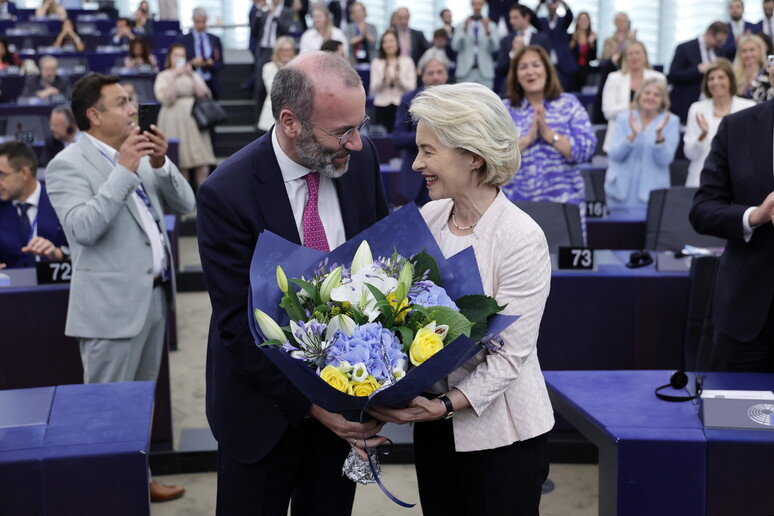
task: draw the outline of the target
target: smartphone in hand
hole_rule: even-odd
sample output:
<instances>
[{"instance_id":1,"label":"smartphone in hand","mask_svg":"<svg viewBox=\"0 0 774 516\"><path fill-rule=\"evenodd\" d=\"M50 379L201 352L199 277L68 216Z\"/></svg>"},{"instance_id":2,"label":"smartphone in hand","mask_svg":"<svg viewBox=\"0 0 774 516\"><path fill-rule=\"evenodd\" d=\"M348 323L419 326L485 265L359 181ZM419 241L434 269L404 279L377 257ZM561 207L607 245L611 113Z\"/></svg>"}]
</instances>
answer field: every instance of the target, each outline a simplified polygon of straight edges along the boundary
<instances>
[{"instance_id":1,"label":"smartphone in hand","mask_svg":"<svg viewBox=\"0 0 774 516\"><path fill-rule=\"evenodd\" d=\"M138 116L138 120L141 133L145 131L152 132L151 125L157 123L158 116L160 108L160 104L154 102L152 103L142 103L139 105Z\"/></svg>"}]
</instances>

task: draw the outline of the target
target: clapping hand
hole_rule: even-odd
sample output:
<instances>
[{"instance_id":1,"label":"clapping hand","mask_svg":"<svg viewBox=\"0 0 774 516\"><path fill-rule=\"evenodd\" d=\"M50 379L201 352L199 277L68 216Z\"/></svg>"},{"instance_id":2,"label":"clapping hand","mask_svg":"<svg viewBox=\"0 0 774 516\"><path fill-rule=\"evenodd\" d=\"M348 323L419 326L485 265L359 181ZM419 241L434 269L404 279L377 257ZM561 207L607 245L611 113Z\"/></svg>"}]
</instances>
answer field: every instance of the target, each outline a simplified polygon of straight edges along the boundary
<instances>
[{"instance_id":1,"label":"clapping hand","mask_svg":"<svg viewBox=\"0 0 774 516\"><path fill-rule=\"evenodd\" d=\"M537 130L540 137L545 141L549 143L552 143L554 132L548 126L545 119L545 109L541 104L535 108L535 119L537 122Z\"/></svg>"},{"instance_id":2,"label":"clapping hand","mask_svg":"<svg viewBox=\"0 0 774 516\"><path fill-rule=\"evenodd\" d=\"M697 113L696 119L699 126L702 132L698 140L703 140L707 136L709 129L708 123L702 113Z\"/></svg>"},{"instance_id":3,"label":"clapping hand","mask_svg":"<svg viewBox=\"0 0 774 516\"><path fill-rule=\"evenodd\" d=\"M631 131L630 136L629 134L628 139L631 143L636 139L640 131L640 127L638 122L634 114L634 110L630 108L629 117L629 124Z\"/></svg>"},{"instance_id":4,"label":"clapping hand","mask_svg":"<svg viewBox=\"0 0 774 516\"><path fill-rule=\"evenodd\" d=\"M656 136L656 143L662 143L664 140L663 131L667 124L670 118L671 113L667 112L664 118L661 123L657 126L655 130Z\"/></svg>"}]
</instances>

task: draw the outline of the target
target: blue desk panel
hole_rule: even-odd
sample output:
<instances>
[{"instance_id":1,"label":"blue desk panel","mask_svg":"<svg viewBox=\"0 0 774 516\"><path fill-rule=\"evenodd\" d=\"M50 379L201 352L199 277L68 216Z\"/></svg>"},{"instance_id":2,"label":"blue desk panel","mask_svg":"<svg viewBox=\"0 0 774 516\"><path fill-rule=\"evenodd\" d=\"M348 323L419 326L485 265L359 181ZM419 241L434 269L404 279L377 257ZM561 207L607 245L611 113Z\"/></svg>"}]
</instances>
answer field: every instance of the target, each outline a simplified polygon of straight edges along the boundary
<instances>
[{"instance_id":1,"label":"blue desk panel","mask_svg":"<svg viewBox=\"0 0 774 516\"><path fill-rule=\"evenodd\" d=\"M645 247L646 231L646 208L620 208L612 210L605 218L586 218L587 238L588 247L595 249L641 249Z\"/></svg>"},{"instance_id":2,"label":"blue desk panel","mask_svg":"<svg viewBox=\"0 0 774 516\"><path fill-rule=\"evenodd\" d=\"M774 454L774 431L760 431L703 429L697 413L698 402L671 403L660 400L652 393L655 388L668 382L670 371L546 371L545 375L554 410L569 421L599 447L600 483L600 514L644 515L649 514L743 515L774 514L774 469L771 465ZM705 380L705 389L773 390L774 374L728 373L708 373ZM690 392L684 389L679 394L684 395Z\"/></svg>"}]
</instances>

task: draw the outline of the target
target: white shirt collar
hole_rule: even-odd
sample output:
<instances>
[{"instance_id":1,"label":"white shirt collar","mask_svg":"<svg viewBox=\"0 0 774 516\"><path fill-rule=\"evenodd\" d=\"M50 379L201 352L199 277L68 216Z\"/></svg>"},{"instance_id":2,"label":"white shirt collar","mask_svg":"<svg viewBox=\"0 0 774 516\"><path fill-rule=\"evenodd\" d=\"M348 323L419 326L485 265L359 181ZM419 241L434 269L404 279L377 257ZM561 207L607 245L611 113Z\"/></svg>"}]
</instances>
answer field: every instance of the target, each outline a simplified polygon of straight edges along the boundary
<instances>
[{"instance_id":1,"label":"white shirt collar","mask_svg":"<svg viewBox=\"0 0 774 516\"><path fill-rule=\"evenodd\" d=\"M32 194L24 200L20 201L15 201L14 204L26 203L34 207L38 207L40 202L40 198L42 190L40 182L36 180L36 187Z\"/></svg>"},{"instance_id":2,"label":"white shirt collar","mask_svg":"<svg viewBox=\"0 0 774 516\"><path fill-rule=\"evenodd\" d=\"M312 171L312 170L297 163L288 156L281 147L276 132L276 125L272 130L272 143L274 152L283 177L284 183L302 178Z\"/></svg>"},{"instance_id":3,"label":"white shirt collar","mask_svg":"<svg viewBox=\"0 0 774 516\"><path fill-rule=\"evenodd\" d=\"M118 164L119 152L115 149L87 132L81 133L90 140L94 144L98 151L106 156L110 160L111 160L114 166Z\"/></svg>"}]
</instances>

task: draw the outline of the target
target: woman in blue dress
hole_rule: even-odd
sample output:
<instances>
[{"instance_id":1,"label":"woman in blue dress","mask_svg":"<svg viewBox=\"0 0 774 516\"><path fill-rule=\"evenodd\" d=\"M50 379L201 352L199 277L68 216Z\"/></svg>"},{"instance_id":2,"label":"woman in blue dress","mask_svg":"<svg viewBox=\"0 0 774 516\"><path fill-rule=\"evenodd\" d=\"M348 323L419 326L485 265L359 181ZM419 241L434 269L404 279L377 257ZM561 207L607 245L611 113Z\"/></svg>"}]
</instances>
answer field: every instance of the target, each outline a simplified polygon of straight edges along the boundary
<instances>
[{"instance_id":1,"label":"woman in blue dress","mask_svg":"<svg viewBox=\"0 0 774 516\"><path fill-rule=\"evenodd\" d=\"M661 79L646 79L635 96L633 109L619 114L609 153L610 161L605 179L605 189L608 207L646 207L652 190L670 187L670 165L673 160L679 140L679 118L668 111L670 102L665 83Z\"/></svg>"},{"instance_id":2,"label":"woman in blue dress","mask_svg":"<svg viewBox=\"0 0 774 516\"><path fill-rule=\"evenodd\" d=\"M520 134L519 148L522 153L522 167L511 182L502 188L507 197L513 201L543 201L579 203L584 201L584 185L578 165L590 159L597 145L597 141L586 110L574 95L563 93L556 72L546 52L541 46L526 46L513 57L509 70L507 96L504 102Z\"/></svg>"}]
</instances>

